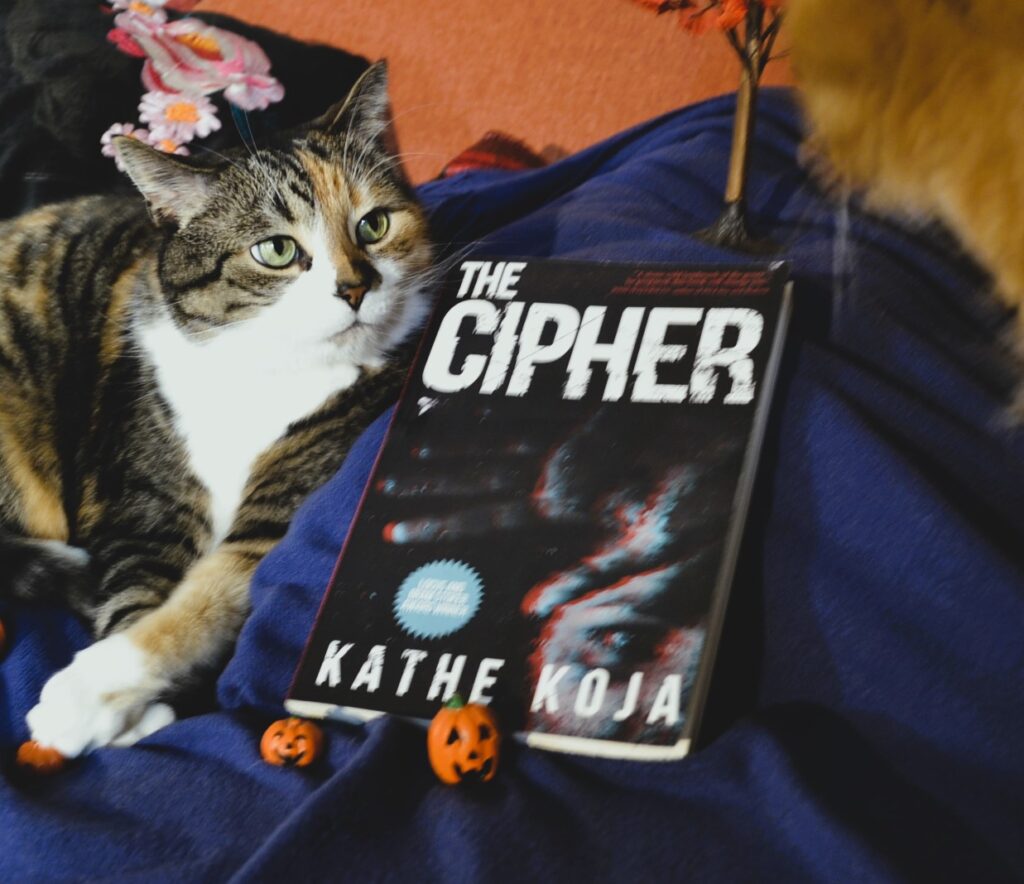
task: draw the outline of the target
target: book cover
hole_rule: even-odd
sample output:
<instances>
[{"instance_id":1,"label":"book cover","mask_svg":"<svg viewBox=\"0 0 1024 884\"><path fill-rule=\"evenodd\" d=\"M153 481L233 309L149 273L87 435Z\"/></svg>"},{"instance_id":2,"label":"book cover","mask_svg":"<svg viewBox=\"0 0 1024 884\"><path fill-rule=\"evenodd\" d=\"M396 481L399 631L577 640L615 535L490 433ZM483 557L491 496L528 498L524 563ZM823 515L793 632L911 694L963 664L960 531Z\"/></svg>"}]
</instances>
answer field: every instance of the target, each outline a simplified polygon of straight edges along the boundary
<instances>
[{"instance_id":1,"label":"book cover","mask_svg":"<svg viewBox=\"0 0 1024 884\"><path fill-rule=\"evenodd\" d=\"M463 261L441 293L285 703L293 714L364 720L382 712L427 721L453 693L491 705L506 729L543 748L616 757L664 759L684 756L696 734L735 564L789 308L785 265L732 267L605 264L533 259Z\"/></svg>"}]
</instances>

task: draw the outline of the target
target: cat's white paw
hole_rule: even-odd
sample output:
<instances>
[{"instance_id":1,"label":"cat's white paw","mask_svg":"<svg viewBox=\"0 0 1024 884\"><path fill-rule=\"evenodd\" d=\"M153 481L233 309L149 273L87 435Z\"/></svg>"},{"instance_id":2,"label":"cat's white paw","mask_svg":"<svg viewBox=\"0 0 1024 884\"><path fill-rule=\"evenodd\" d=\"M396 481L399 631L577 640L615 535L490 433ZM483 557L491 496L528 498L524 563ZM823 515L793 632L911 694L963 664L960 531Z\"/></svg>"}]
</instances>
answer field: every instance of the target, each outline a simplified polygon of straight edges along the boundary
<instances>
[{"instance_id":1,"label":"cat's white paw","mask_svg":"<svg viewBox=\"0 0 1024 884\"><path fill-rule=\"evenodd\" d=\"M104 639L76 654L70 665L50 678L42 690L39 703L28 713L27 720L33 739L42 745L55 748L68 759L110 744L127 745L149 734L173 720L173 712L165 704L153 703L163 686L150 672L144 653L125 636L116 635Z\"/></svg>"}]
</instances>

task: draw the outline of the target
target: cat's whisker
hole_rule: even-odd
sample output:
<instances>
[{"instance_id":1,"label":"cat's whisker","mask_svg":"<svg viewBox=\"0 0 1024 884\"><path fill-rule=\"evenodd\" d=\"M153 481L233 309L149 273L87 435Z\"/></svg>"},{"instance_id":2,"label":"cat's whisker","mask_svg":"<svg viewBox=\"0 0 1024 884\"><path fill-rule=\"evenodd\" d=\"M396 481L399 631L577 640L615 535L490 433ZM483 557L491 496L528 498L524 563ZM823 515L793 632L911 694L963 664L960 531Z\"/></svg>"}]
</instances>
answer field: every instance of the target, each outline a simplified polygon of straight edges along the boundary
<instances>
[{"instance_id":1,"label":"cat's whisker","mask_svg":"<svg viewBox=\"0 0 1024 884\"><path fill-rule=\"evenodd\" d=\"M403 107L400 112L391 114L387 121L381 124L371 133L374 139L391 125L412 113L424 110L448 108L447 102L438 100ZM460 104L460 108L472 110L492 110L491 104L483 102Z\"/></svg>"},{"instance_id":2,"label":"cat's whisker","mask_svg":"<svg viewBox=\"0 0 1024 884\"><path fill-rule=\"evenodd\" d=\"M275 177L265 165L257 160L261 172L265 181L269 186L269 188L280 202L284 203L285 199L278 182Z\"/></svg>"},{"instance_id":3,"label":"cat's whisker","mask_svg":"<svg viewBox=\"0 0 1024 884\"><path fill-rule=\"evenodd\" d=\"M245 122L246 133L242 131L233 112L232 117L235 122L236 130L239 134L243 143L249 152L251 160L269 186L279 198L283 198L274 177L261 158L259 149L255 142L255 137L253 136L248 111L241 109L238 110Z\"/></svg>"},{"instance_id":4,"label":"cat's whisker","mask_svg":"<svg viewBox=\"0 0 1024 884\"><path fill-rule=\"evenodd\" d=\"M353 129L356 119L356 114L352 113L349 117L343 139L342 164L342 168L346 170L350 168L348 161L348 150L353 137Z\"/></svg>"},{"instance_id":5,"label":"cat's whisker","mask_svg":"<svg viewBox=\"0 0 1024 884\"><path fill-rule=\"evenodd\" d=\"M237 169L244 169L244 166L236 160L212 148L202 145L197 145L196 149L205 153L214 155L222 160L229 165Z\"/></svg>"},{"instance_id":6,"label":"cat's whisker","mask_svg":"<svg viewBox=\"0 0 1024 884\"><path fill-rule=\"evenodd\" d=\"M353 162L351 167L348 166L347 147L348 139L346 135L346 152L343 156L343 163L348 168L358 169L364 157L377 148L377 140L379 136L404 116L411 112L432 107L442 106L442 102L428 102L405 108L400 112L388 114L375 128L369 129L364 135L360 153ZM434 152L433 155L444 156L439 152ZM425 153L421 155L432 155Z\"/></svg>"},{"instance_id":7,"label":"cat's whisker","mask_svg":"<svg viewBox=\"0 0 1024 884\"><path fill-rule=\"evenodd\" d=\"M412 151L408 152L403 152L388 156L380 160L367 170L359 169L360 176L369 178L379 169L393 163L400 165L405 159L417 157L439 157L444 155L439 152L419 151Z\"/></svg>"},{"instance_id":8,"label":"cat's whisker","mask_svg":"<svg viewBox=\"0 0 1024 884\"><path fill-rule=\"evenodd\" d=\"M405 107L397 113L392 113L389 117L367 133L365 141L372 143L380 135L403 118L411 114L421 111L445 107L445 101L428 101ZM491 106L482 102L461 105L466 110L489 110ZM446 155L438 150L433 152L424 152L417 155L426 156L435 156L443 159Z\"/></svg>"},{"instance_id":9,"label":"cat's whisker","mask_svg":"<svg viewBox=\"0 0 1024 884\"><path fill-rule=\"evenodd\" d=\"M273 191L280 197L280 192L272 175L260 158L260 151L256 145L249 119L248 112L243 109L237 110L246 123L244 132L233 112L232 117L236 129L244 146L249 153L250 161Z\"/></svg>"},{"instance_id":10,"label":"cat's whisker","mask_svg":"<svg viewBox=\"0 0 1024 884\"><path fill-rule=\"evenodd\" d=\"M247 131L243 133L233 110L232 113L232 120L243 144L251 155L255 157L258 151L256 147L254 138L252 138L252 129L249 120L248 113L243 109L239 108L238 113L242 116L245 121Z\"/></svg>"}]
</instances>

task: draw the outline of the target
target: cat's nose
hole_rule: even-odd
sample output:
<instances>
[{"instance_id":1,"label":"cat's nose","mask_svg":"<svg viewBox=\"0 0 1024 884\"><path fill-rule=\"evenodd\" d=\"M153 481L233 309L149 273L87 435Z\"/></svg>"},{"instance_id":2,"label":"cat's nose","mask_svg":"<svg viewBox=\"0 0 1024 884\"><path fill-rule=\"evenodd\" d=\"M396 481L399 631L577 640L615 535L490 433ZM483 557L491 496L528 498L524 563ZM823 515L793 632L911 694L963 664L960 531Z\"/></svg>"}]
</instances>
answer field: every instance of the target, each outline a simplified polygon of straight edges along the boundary
<instances>
[{"instance_id":1,"label":"cat's nose","mask_svg":"<svg viewBox=\"0 0 1024 884\"><path fill-rule=\"evenodd\" d=\"M336 291L337 296L346 302L354 310L358 310L361 302L369 288L364 284L357 284L353 285L345 284L338 284Z\"/></svg>"}]
</instances>

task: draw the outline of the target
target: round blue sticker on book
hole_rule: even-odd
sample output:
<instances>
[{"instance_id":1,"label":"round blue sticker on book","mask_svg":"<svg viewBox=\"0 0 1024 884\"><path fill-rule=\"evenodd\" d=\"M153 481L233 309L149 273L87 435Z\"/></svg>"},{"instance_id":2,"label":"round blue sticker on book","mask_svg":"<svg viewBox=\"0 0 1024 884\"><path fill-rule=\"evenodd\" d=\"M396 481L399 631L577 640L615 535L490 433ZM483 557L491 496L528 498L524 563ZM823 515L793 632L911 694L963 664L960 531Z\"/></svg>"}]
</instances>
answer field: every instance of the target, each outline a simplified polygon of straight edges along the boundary
<instances>
[{"instance_id":1,"label":"round blue sticker on book","mask_svg":"<svg viewBox=\"0 0 1024 884\"><path fill-rule=\"evenodd\" d=\"M416 569L404 579L395 597L394 611L397 622L410 635L422 638L437 638L451 634L468 623L479 608L483 591L482 581L474 569L458 560L445 559L431 562Z\"/></svg>"}]
</instances>

